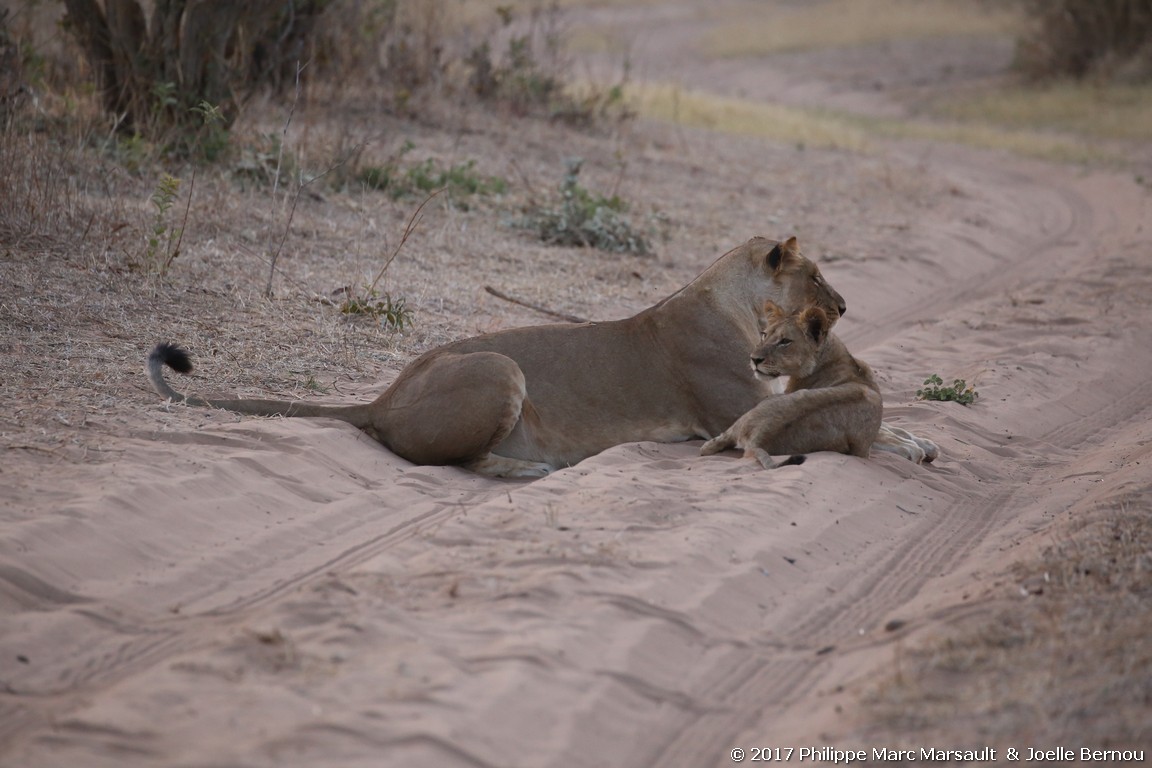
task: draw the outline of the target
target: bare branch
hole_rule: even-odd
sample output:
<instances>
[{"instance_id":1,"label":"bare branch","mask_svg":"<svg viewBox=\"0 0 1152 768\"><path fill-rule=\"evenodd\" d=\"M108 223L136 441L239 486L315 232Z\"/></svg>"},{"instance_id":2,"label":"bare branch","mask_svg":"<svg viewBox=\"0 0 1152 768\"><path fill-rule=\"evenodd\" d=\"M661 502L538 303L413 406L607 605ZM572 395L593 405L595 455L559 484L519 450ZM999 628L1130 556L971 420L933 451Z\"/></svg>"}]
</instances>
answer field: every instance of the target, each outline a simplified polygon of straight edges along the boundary
<instances>
[{"instance_id":1,"label":"bare branch","mask_svg":"<svg viewBox=\"0 0 1152 768\"><path fill-rule=\"evenodd\" d=\"M485 286L485 291L498 298L543 314L570 322L577 323L587 323L592 321L581 317L567 314L560 312L516 298L510 296L490 286Z\"/></svg>"}]
</instances>

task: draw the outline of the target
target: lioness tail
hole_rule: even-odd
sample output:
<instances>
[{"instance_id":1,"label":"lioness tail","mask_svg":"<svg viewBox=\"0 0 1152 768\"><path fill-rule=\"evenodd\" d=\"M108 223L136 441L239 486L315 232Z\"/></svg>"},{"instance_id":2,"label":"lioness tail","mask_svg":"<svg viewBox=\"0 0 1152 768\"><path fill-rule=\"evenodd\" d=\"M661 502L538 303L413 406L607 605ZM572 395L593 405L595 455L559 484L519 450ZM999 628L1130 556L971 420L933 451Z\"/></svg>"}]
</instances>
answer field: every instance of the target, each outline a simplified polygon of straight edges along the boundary
<instances>
[{"instance_id":1,"label":"lioness tail","mask_svg":"<svg viewBox=\"0 0 1152 768\"><path fill-rule=\"evenodd\" d=\"M192 369L190 356L183 348L165 341L157 345L148 356L145 369L150 382L157 393L164 398L191 406L216 408L249 415L262 416L306 417L324 417L340 419L362 429L369 429L374 424L372 406L368 404L341 406L322 405L303 402L246 398L242 399L209 399L183 394L173 389L164 378L163 369L166 365L181 373L189 373Z\"/></svg>"},{"instance_id":2,"label":"lioness tail","mask_svg":"<svg viewBox=\"0 0 1152 768\"><path fill-rule=\"evenodd\" d=\"M150 382L155 390L163 397L178 402L186 402L188 398L175 390L168 384L163 375L163 366L167 365L183 375L192 372L192 364L188 353L176 344L169 342L162 342L157 345L148 356L145 370Z\"/></svg>"}]
</instances>

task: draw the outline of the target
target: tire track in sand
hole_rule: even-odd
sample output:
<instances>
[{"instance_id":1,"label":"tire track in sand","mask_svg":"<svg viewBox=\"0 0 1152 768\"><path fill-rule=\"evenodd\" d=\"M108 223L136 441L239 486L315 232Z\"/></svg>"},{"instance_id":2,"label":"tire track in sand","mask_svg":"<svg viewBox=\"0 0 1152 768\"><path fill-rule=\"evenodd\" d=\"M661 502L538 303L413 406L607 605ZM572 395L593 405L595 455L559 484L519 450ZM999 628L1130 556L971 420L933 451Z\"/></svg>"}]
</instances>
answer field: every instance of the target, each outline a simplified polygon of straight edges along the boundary
<instances>
[{"instance_id":1,"label":"tire track in sand","mask_svg":"<svg viewBox=\"0 0 1152 768\"><path fill-rule=\"evenodd\" d=\"M1030 482L1040 472L1077 459L1071 454L1045 463L1029 455L1018 461L1008 459L978 507L962 494L939 515L930 516L914 528L895 552L864 570L852 584L819 607L795 606L773 623L790 629L778 635L788 650L783 652L753 647L733 648L706 673L689 696L712 705L708 710L679 714L662 735L649 741L650 749L638 748L640 766L693 766L730 764L727 753L740 735L786 711L819 688L829 667L820 650L841 642L872 621L910 601L934 575L952 570L977 548L996 523L1027 508L1032 501ZM940 313L942 306L952 311L1011 289L1024 281L1063 272L1070 282L1090 273L1090 268L1069 269L1084 259L1080 238L1092 237L1099 217L1091 201L1071 187L1059 186L1048 191L1063 206L1055 228L1039 232L1020 259L959 283L925 300L901 307L855 339L859 345L878 344L899 332L913 318ZM1095 382L1087 381L1074 391L1061 393L1063 399L1073 401L1088 394L1088 403L1081 414L1067 408L1065 420L1035 437L1065 446L1095 441L1112 428L1146 412L1152 399L1152 382L1144 381L1111 388L1102 396L1094 399ZM1019 195L1026 198L1041 182L1018 172L1007 172Z\"/></svg>"},{"instance_id":2,"label":"tire track in sand","mask_svg":"<svg viewBox=\"0 0 1152 768\"><path fill-rule=\"evenodd\" d=\"M1076 246L1091 235L1097 215L1092 203L1076 190L1058 184L1053 177L1040 178L1000 165L991 165L987 159L968 156L962 174L981 178L972 185L996 187L1004 199L1004 210L1014 210L1011 218L1022 221L1039 221L1034 241L1020 244L1025 252L1008 263L1002 261L989 269L958 280L949 280L945 289L908 304L900 304L865 328L858 327L843 336L853 349L864 350L885 341L911 325L939 315L942 307L957 307L1009 291L1037 274L1046 275L1056 274L1078 265L1084 255ZM954 234L958 247L971 246L973 238L960 234ZM954 222L942 222L941 226L949 230L954 229ZM952 173L958 167L954 162L947 170Z\"/></svg>"},{"instance_id":3,"label":"tire track in sand","mask_svg":"<svg viewBox=\"0 0 1152 768\"><path fill-rule=\"evenodd\" d=\"M138 671L161 663L168 658L209 646L225 631L242 625L250 612L289 592L314 582L335 570L352 568L417 535L426 526L438 524L459 511L462 502L436 501L428 508L411 510L409 516L384 531L319 562L305 564L292 576L251 592L222 607L168 619L144 619L134 622L116 617L117 607L105 605L105 610L87 607L73 611L69 618L80 616L90 623L104 624L113 628L117 634L111 640L91 642L80 649L78 654L54 666L60 687L50 691L29 693L7 683L0 691L0 750L4 750L22 734L61 716L76 705L76 694L112 684ZM505 492L502 488L476 492L466 503L478 503L477 499Z\"/></svg>"}]
</instances>

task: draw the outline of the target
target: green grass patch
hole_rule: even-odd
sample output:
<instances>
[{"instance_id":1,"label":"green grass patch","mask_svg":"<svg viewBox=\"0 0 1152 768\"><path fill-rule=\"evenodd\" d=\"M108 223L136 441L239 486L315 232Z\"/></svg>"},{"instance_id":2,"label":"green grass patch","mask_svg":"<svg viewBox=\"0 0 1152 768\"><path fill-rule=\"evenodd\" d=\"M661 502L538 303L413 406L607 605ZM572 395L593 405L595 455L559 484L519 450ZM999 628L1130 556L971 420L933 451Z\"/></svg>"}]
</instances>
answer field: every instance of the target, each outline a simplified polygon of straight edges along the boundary
<instances>
[{"instance_id":1,"label":"green grass patch","mask_svg":"<svg viewBox=\"0 0 1152 768\"><path fill-rule=\"evenodd\" d=\"M508 185L504 179L479 173L475 168L475 160L469 160L446 167L429 158L421 162L409 165L401 165L399 160L393 160L383 165L368 165L360 168L356 174L356 179L364 188L386 192L394 199L425 197L434 190L445 190L448 199L458 207L467 209L467 199L473 197L505 194Z\"/></svg>"}]
</instances>

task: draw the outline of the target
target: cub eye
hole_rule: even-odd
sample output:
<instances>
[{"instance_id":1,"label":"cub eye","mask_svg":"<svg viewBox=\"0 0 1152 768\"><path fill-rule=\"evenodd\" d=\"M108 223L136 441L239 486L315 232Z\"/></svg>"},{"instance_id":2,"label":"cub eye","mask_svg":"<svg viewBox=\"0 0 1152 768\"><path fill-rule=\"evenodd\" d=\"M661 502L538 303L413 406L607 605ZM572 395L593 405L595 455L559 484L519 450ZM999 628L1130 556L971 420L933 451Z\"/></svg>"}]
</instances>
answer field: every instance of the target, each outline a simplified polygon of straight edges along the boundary
<instances>
[{"instance_id":1,"label":"cub eye","mask_svg":"<svg viewBox=\"0 0 1152 768\"><path fill-rule=\"evenodd\" d=\"M762 341L767 338L768 334L766 330L760 332L760 338Z\"/></svg>"},{"instance_id":2,"label":"cub eye","mask_svg":"<svg viewBox=\"0 0 1152 768\"><path fill-rule=\"evenodd\" d=\"M792 340L785 338L777 342L777 346L782 348L786 348L792 344Z\"/></svg>"}]
</instances>

